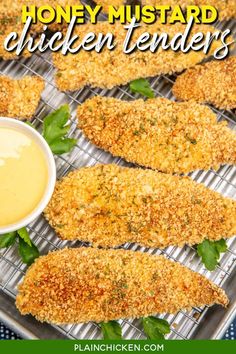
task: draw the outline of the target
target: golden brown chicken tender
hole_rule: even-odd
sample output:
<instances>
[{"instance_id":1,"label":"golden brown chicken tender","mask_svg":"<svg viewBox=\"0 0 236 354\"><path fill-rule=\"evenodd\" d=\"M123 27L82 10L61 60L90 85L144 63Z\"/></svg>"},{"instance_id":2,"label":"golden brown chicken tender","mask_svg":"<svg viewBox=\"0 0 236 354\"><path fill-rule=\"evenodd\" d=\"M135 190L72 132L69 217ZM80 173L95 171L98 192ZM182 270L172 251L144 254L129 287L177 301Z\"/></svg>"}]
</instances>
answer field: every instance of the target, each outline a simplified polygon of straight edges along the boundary
<instances>
[{"instance_id":1,"label":"golden brown chicken tender","mask_svg":"<svg viewBox=\"0 0 236 354\"><path fill-rule=\"evenodd\" d=\"M236 160L236 134L226 126L226 122L217 123L215 114L207 107L193 102L187 102L177 103L164 98L151 99L146 101L140 100L128 102L106 97L94 97L77 108L78 124L86 136L97 146L128 161L167 173L187 173L199 169L206 170L212 168L217 169L222 164L234 164Z\"/></svg>"},{"instance_id":2,"label":"golden brown chicken tender","mask_svg":"<svg viewBox=\"0 0 236 354\"><path fill-rule=\"evenodd\" d=\"M80 0L25 0L10 0L6 2L6 1L1 0L0 3L0 18L3 20L0 22L1 26L5 25L7 27L9 20L16 19L18 20L18 23L21 22L22 11L22 7L25 6L29 6L34 5L38 8L41 6L49 5L54 8L58 5L64 7L66 6L79 5L81 4ZM44 14L45 17L48 16L46 12ZM60 23L58 27L59 29L60 27ZM41 28L43 27L40 24ZM50 28L50 23L49 26Z\"/></svg>"},{"instance_id":3,"label":"golden brown chicken tender","mask_svg":"<svg viewBox=\"0 0 236 354\"><path fill-rule=\"evenodd\" d=\"M13 18L8 20L7 25L5 23L5 18L1 18L1 15L0 17L0 58L6 60L10 60L19 58L20 57L16 55L15 51L10 51L5 50L4 45L5 40L8 35L12 32L17 32L19 36L20 35L23 29L23 25L18 21L20 21L18 17ZM21 53L21 57L25 57L26 58L31 56L32 55L29 51L25 50ZM4 21L4 25L2 24Z\"/></svg>"},{"instance_id":4,"label":"golden brown chicken tender","mask_svg":"<svg viewBox=\"0 0 236 354\"><path fill-rule=\"evenodd\" d=\"M70 5L76 5L80 4L80 1L74 0L50 0L52 1L44 0L11 0L9 1L0 1L0 58L7 60L17 59L20 57L29 57L33 54L27 50L27 48L23 50L20 56L16 55L15 51L8 52L4 47L4 42L7 36L12 32L18 33L18 38L23 31L24 25L21 18L22 14L22 6L25 5L29 6L34 4L37 7L48 5L55 8L57 4L61 6ZM35 35L43 32L43 25L39 22L35 24L31 24L30 33ZM52 30L61 30L65 25L61 24L53 23L47 26ZM44 14L47 16L47 13Z\"/></svg>"},{"instance_id":5,"label":"golden brown chicken tender","mask_svg":"<svg viewBox=\"0 0 236 354\"><path fill-rule=\"evenodd\" d=\"M81 248L77 249L66 249L50 253L37 259L27 272L16 299L16 305L22 315L31 314L39 320L57 324L67 324L93 321L98 322L128 318L137 318L165 312L174 313L182 309L188 309L195 306L210 305L216 303L224 306L228 305L228 299L224 291L203 276L177 263L168 260L162 256L152 256L143 253L124 250L101 250L89 248Z\"/></svg>"},{"instance_id":6,"label":"golden brown chicken tender","mask_svg":"<svg viewBox=\"0 0 236 354\"><path fill-rule=\"evenodd\" d=\"M219 240L223 237L232 237L236 232L236 202L220 195L193 181L189 178L168 175L149 170L125 168L114 165L99 165L91 168L83 168L70 173L57 184L52 198L45 212L46 217L59 236L65 240L78 240L89 242L95 246L108 247L116 247L128 242L135 242L143 246L164 248L168 246L179 246L199 244L206 238L213 241Z\"/></svg>"},{"instance_id":7,"label":"golden brown chicken tender","mask_svg":"<svg viewBox=\"0 0 236 354\"><path fill-rule=\"evenodd\" d=\"M201 65L196 66L188 70L178 77L173 87L173 93L178 99L186 101L193 100L200 103L209 103L221 109L232 109L236 108L236 57L234 56L222 61L214 61Z\"/></svg>"},{"instance_id":8,"label":"golden brown chicken tender","mask_svg":"<svg viewBox=\"0 0 236 354\"><path fill-rule=\"evenodd\" d=\"M40 100L41 94L44 89L44 82L41 78L34 76L26 76L20 79L13 79L9 77L5 76L0 76L0 115L7 117L21 119L23 120L32 118L36 110Z\"/></svg>"},{"instance_id":9,"label":"golden brown chicken tender","mask_svg":"<svg viewBox=\"0 0 236 354\"><path fill-rule=\"evenodd\" d=\"M89 24L77 26L74 33L82 40L88 32L92 32L105 34L110 33L114 34L116 46L112 51L105 48L99 53L94 50L89 52L82 50L75 54L69 53L65 56L60 53L53 53L53 59L54 65L57 69L56 82L58 89L62 91L71 91L79 89L86 85L110 89L117 85L121 85L126 84L135 79L147 77L152 77L161 74L170 74L176 72L180 72L200 62L205 58L213 53L215 49L219 47L219 41L215 41L212 45L210 52L206 55L201 51L191 51L187 53L177 52L170 50L165 51L160 49L154 53L150 51L136 51L131 54L125 54L123 51L123 45L127 32L123 25L116 23L112 25L107 22L100 22L95 25ZM134 44L141 34L146 31L151 34L158 33L167 33L172 38L179 32L184 32L186 26L178 23L170 25L160 25L156 23L148 26L144 25L135 30L130 46ZM203 25L195 25L191 34L201 32L204 34L214 32L214 27Z\"/></svg>"}]
</instances>

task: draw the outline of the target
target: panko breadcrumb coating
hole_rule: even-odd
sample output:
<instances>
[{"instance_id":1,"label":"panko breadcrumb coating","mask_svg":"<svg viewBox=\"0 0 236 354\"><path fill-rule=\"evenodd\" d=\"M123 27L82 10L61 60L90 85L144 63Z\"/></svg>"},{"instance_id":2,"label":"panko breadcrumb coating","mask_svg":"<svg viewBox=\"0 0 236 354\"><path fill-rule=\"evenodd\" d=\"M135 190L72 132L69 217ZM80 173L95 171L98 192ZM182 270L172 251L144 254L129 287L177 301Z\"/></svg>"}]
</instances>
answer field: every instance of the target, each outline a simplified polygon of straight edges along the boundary
<instances>
[{"instance_id":1,"label":"panko breadcrumb coating","mask_svg":"<svg viewBox=\"0 0 236 354\"><path fill-rule=\"evenodd\" d=\"M210 6L214 6L218 11L220 20L225 20L236 17L236 0L183 0L151 0L141 0L143 5L149 5L154 6L163 5L167 5L172 7L178 5L183 9L190 5L202 6L206 5Z\"/></svg>"},{"instance_id":2,"label":"panko breadcrumb coating","mask_svg":"<svg viewBox=\"0 0 236 354\"><path fill-rule=\"evenodd\" d=\"M193 100L200 103L209 103L221 109L232 109L236 108L236 55L223 61L213 61L202 65L198 65L188 70L178 77L173 87L173 92L176 97L181 100Z\"/></svg>"},{"instance_id":3,"label":"panko breadcrumb coating","mask_svg":"<svg viewBox=\"0 0 236 354\"><path fill-rule=\"evenodd\" d=\"M18 33L18 37L20 35L23 29L23 25L18 21L20 21L18 17L11 19L7 20L7 24L5 24L5 17L0 16L0 58L6 60L10 60L20 58L16 55L15 51L8 52L4 47L4 42L6 38L11 32L15 32ZM25 50L24 49L20 57L30 57L32 55L29 51ZM7 5L7 2L4 3Z\"/></svg>"},{"instance_id":4,"label":"panko breadcrumb coating","mask_svg":"<svg viewBox=\"0 0 236 354\"><path fill-rule=\"evenodd\" d=\"M135 242L143 246L163 248L170 246L178 246L199 244L206 238L213 241L232 236L236 233L236 202L206 188L187 177L180 177L163 174L150 170L124 168L114 165L99 165L94 167L84 168L70 173L57 184L52 198L45 212L46 217L59 236L63 239L68 240L78 239L92 244L96 246L109 247L116 247L128 242Z\"/></svg>"},{"instance_id":5,"label":"panko breadcrumb coating","mask_svg":"<svg viewBox=\"0 0 236 354\"><path fill-rule=\"evenodd\" d=\"M22 5L30 5L34 4L37 5L45 2L41 0L30 0L32 1L24 0L11 0L9 1L1 1L0 4L0 58L6 60L10 60L19 58L14 51L9 52L5 50L4 46L4 42L6 38L11 32L15 32L20 36L23 30L24 26L21 20L22 10ZM43 25L40 23L37 24L32 26L31 29L31 33L35 33L43 31ZM26 48L19 57L30 57L32 54Z\"/></svg>"},{"instance_id":6,"label":"panko breadcrumb coating","mask_svg":"<svg viewBox=\"0 0 236 354\"><path fill-rule=\"evenodd\" d=\"M222 164L234 164L236 160L236 134L226 126L226 122L217 123L216 116L208 107L192 102L183 102L179 103L163 98L150 99L146 101L140 100L128 102L112 98L98 96L88 100L77 108L78 124L88 138L97 146L117 156L121 157L131 162L167 173L187 173L199 169L206 170L212 168L216 170Z\"/></svg>"},{"instance_id":7,"label":"panko breadcrumb coating","mask_svg":"<svg viewBox=\"0 0 236 354\"><path fill-rule=\"evenodd\" d=\"M162 256L152 256L144 253L125 250L101 250L89 248L80 248L78 249L66 249L50 253L37 259L27 272L23 282L19 287L19 292L16 299L16 305L22 315L31 314L41 321L57 324L85 323L92 321L99 323L126 318L137 318L160 313L175 313L182 309L188 309L205 305L211 305L215 303L225 306L228 304L228 298L224 291L206 278L177 263L168 260Z\"/></svg>"},{"instance_id":8,"label":"panko breadcrumb coating","mask_svg":"<svg viewBox=\"0 0 236 354\"><path fill-rule=\"evenodd\" d=\"M12 32L18 33L18 38L23 31L24 25L21 20L22 12L22 6L25 5L29 6L34 4L37 8L41 6L49 5L56 8L56 5L60 5L64 7L67 5L76 5L81 4L79 0L16 0L11 0L7 1L0 1L0 58L7 60L17 59L20 57L16 55L15 51L9 52L4 49L4 42L7 36ZM35 35L43 32L43 24L39 22L35 24L31 24L30 33ZM61 24L53 23L48 25L48 28L52 30L61 30L65 25ZM26 49L25 48L20 56L21 57L29 57L33 54ZM47 15L45 12L45 18Z\"/></svg>"},{"instance_id":9,"label":"panko breadcrumb coating","mask_svg":"<svg viewBox=\"0 0 236 354\"><path fill-rule=\"evenodd\" d=\"M54 65L57 69L56 78L56 83L59 90L64 91L71 91L79 89L86 85L97 87L110 89L118 85L126 84L135 79L155 76L161 74L170 74L176 72L181 72L185 69L195 65L208 56L212 55L216 48L223 45L219 41L215 41L212 45L211 49L207 55L200 51L191 51L187 53L177 52L170 50L165 51L160 48L157 52L153 53L149 50L143 52L138 50L134 51L131 55L123 53L123 44L128 31L120 23L110 24L107 22L100 22L95 25L91 24L80 25L75 28L74 34L79 36L82 40L88 32L92 32L105 34L110 33L114 34L116 46L112 51L105 48L99 53L94 50L89 52L82 50L75 54L68 53L65 57L62 53L53 53L53 59ZM152 35L155 33L167 33L172 38L178 33L183 33L187 26L178 23L170 25L161 25L155 23L151 25L143 25L136 29L133 35L130 47L135 44L140 35L147 31ZM215 32L214 27L203 25L195 25L192 30L192 35L202 31L203 34Z\"/></svg>"},{"instance_id":10,"label":"panko breadcrumb coating","mask_svg":"<svg viewBox=\"0 0 236 354\"><path fill-rule=\"evenodd\" d=\"M34 76L26 76L20 79L13 79L9 77L5 76L0 76L0 115L6 117L22 119L30 119L34 114L36 110L40 100L41 94L44 89L44 82L41 78Z\"/></svg>"},{"instance_id":11,"label":"panko breadcrumb coating","mask_svg":"<svg viewBox=\"0 0 236 354\"><path fill-rule=\"evenodd\" d=\"M38 8L41 6L49 5L55 9L56 9L57 5L62 6L62 7L76 5L81 5L80 0L10 0L6 1L0 0L0 16L1 20L0 22L1 26L7 27L9 22L14 19L16 20L16 23L21 23L22 11L22 6L30 6L34 5ZM53 23L46 25L51 29L55 28L60 29L62 24ZM33 28L37 31L43 29L43 25L39 22L37 24L33 24ZM46 13L42 16L48 17L48 13Z\"/></svg>"}]
</instances>

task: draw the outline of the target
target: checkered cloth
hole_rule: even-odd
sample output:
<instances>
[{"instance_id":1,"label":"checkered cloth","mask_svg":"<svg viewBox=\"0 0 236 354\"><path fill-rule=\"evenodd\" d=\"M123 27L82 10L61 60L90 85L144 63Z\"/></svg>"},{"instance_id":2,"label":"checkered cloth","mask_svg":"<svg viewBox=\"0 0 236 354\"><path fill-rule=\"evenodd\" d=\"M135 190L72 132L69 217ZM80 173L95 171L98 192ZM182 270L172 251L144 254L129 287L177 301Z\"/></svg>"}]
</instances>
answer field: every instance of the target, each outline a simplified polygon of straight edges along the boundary
<instances>
[{"instance_id":1,"label":"checkered cloth","mask_svg":"<svg viewBox=\"0 0 236 354\"><path fill-rule=\"evenodd\" d=\"M0 340L7 339L5 340L10 340L21 339L19 336L6 327L1 323L0 324ZM223 339L228 340L235 340L236 336L236 317L234 321L226 332L223 338Z\"/></svg>"}]
</instances>

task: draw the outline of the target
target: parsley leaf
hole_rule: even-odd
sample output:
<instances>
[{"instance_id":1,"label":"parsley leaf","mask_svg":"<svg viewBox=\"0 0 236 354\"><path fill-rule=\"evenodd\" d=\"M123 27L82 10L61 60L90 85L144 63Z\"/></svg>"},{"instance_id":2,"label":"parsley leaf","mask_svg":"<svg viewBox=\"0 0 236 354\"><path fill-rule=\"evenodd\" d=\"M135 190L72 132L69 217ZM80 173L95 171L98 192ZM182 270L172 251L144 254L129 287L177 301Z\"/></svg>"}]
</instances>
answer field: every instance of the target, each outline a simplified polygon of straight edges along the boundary
<instances>
[{"instance_id":1,"label":"parsley leaf","mask_svg":"<svg viewBox=\"0 0 236 354\"><path fill-rule=\"evenodd\" d=\"M144 331L148 338L149 339L153 340L158 339L165 339L165 334L171 333L170 332L170 328L169 324L166 320L157 318L152 316L144 318L142 320Z\"/></svg>"},{"instance_id":2,"label":"parsley leaf","mask_svg":"<svg viewBox=\"0 0 236 354\"><path fill-rule=\"evenodd\" d=\"M31 246L28 246L30 245L23 240L25 239L19 238L19 245L18 250L24 264L31 265L34 261L35 259L39 257L39 252L38 248L34 245L32 241L31 242Z\"/></svg>"},{"instance_id":3,"label":"parsley leaf","mask_svg":"<svg viewBox=\"0 0 236 354\"><path fill-rule=\"evenodd\" d=\"M1 248L5 248L9 247L15 243L17 237L17 233L15 232L12 232L8 233L4 235L0 235L0 250Z\"/></svg>"},{"instance_id":4,"label":"parsley leaf","mask_svg":"<svg viewBox=\"0 0 236 354\"><path fill-rule=\"evenodd\" d=\"M139 93L144 96L150 98L154 98L155 96L154 92L152 89L148 80L142 78L140 79L135 80L131 82L130 82L129 86L131 91L135 93Z\"/></svg>"},{"instance_id":5,"label":"parsley leaf","mask_svg":"<svg viewBox=\"0 0 236 354\"><path fill-rule=\"evenodd\" d=\"M105 339L109 339L116 340L122 339L122 331L121 327L119 323L115 321L110 321L106 323L103 322L101 323L100 324L103 335L104 340Z\"/></svg>"},{"instance_id":6,"label":"parsley leaf","mask_svg":"<svg viewBox=\"0 0 236 354\"><path fill-rule=\"evenodd\" d=\"M214 242L215 246L217 249L219 253L223 253L227 251L228 248L225 240L224 239L220 239L222 240L216 241Z\"/></svg>"},{"instance_id":7,"label":"parsley leaf","mask_svg":"<svg viewBox=\"0 0 236 354\"><path fill-rule=\"evenodd\" d=\"M5 248L9 247L15 243L18 237L19 244L18 245L18 250L23 262L29 265L31 265L38 256L39 258L39 252L38 248L34 245L29 236L28 232L25 228L20 229L20 230L3 235L0 236L0 248Z\"/></svg>"},{"instance_id":8,"label":"parsley leaf","mask_svg":"<svg viewBox=\"0 0 236 354\"><path fill-rule=\"evenodd\" d=\"M50 145L50 147L53 153L59 155L64 154L62 153L67 153L71 151L75 145L77 141L74 139L69 138L65 138L61 139L62 138L56 138Z\"/></svg>"},{"instance_id":9,"label":"parsley leaf","mask_svg":"<svg viewBox=\"0 0 236 354\"><path fill-rule=\"evenodd\" d=\"M43 130L42 134L45 139L49 145L53 153L57 154L61 154L69 152L75 145L77 141L74 139L72 139L65 136L69 133L70 126L68 123L70 116L69 105L64 105L44 118L43 126Z\"/></svg>"},{"instance_id":10,"label":"parsley leaf","mask_svg":"<svg viewBox=\"0 0 236 354\"><path fill-rule=\"evenodd\" d=\"M29 236L28 232L24 226L23 228L22 228L18 230L17 229L17 233L21 239L23 239L25 242L26 243L31 247L32 243Z\"/></svg>"},{"instance_id":11,"label":"parsley leaf","mask_svg":"<svg viewBox=\"0 0 236 354\"><path fill-rule=\"evenodd\" d=\"M18 250L24 264L25 262L27 265L31 265L34 261L35 259L39 257L39 251L38 249L31 240L28 232L26 228L25 227L18 230L17 233L19 237L19 243Z\"/></svg>"},{"instance_id":12,"label":"parsley leaf","mask_svg":"<svg viewBox=\"0 0 236 354\"><path fill-rule=\"evenodd\" d=\"M227 245L224 239L221 239L221 240L213 242L214 241L205 240L200 244L197 247L197 252L203 263L208 270L211 271L215 270L216 266L218 265L218 261L220 257L220 253L226 252L227 250Z\"/></svg>"}]
</instances>

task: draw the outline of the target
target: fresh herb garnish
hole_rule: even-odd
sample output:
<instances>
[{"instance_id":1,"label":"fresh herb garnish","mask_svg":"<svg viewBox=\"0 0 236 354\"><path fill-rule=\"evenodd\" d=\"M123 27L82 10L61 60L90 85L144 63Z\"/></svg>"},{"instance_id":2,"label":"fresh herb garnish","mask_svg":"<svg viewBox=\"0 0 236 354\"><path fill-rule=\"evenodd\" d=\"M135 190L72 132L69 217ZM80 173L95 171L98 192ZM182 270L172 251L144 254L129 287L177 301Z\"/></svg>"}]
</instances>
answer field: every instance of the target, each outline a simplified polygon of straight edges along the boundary
<instances>
[{"instance_id":1,"label":"fresh herb garnish","mask_svg":"<svg viewBox=\"0 0 236 354\"><path fill-rule=\"evenodd\" d=\"M105 339L109 339L116 340L122 339L122 330L120 324L116 321L110 321L106 323L104 322L100 323L100 326L103 334L103 338Z\"/></svg>"},{"instance_id":2,"label":"fresh herb garnish","mask_svg":"<svg viewBox=\"0 0 236 354\"><path fill-rule=\"evenodd\" d=\"M151 317L142 318L142 322L144 331L147 336L148 339L165 339L165 335L169 333L170 333L170 327L169 323L165 320L156 318L157 317L149 316ZM106 323L102 322L100 325L103 334L103 338L106 339L118 340L122 339L122 329L120 325L117 321L110 321Z\"/></svg>"},{"instance_id":3,"label":"fresh herb garnish","mask_svg":"<svg viewBox=\"0 0 236 354\"><path fill-rule=\"evenodd\" d=\"M20 229L20 230L13 232L0 236L0 248L7 248L14 244L18 238L19 243L18 244L18 250L22 260L24 264L31 265L34 261L35 259L39 257L39 253L38 249L30 239L28 232L25 228Z\"/></svg>"},{"instance_id":4,"label":"fresh herb garnish","mask_svg":"<svg viewBox=\"0 0 236 354\"><path fill-rule=\"evenodd\" d=\"M27 232L26 228L22 228L18 230L17 233L22 240L31 247L32 243L32 241L30 239L28 231Z\"/></svg>"},{"instance_id":5,"label":"fresh herb garnish","mask_svg":"<svg viewBox=\"0 0 236 354\"><path fill-rule=\"evenodd\" d=\"M14 244L16 240L17 236L17 233L15 232L10 232L12 233L8 233L4 235L0 235L0 249L3 248L7 248Z\"/></svg>"},{"instance_id":6,"label":"fresh herb garnish","mask_svg":"<svg viewBox=\"0 0 236 354\"><path fill-rule=\"evenodd\" d=\"M197 252L203 263L208 270L211 271L215 270L216 266L218 265L218 261L220 257L220 253L223 253L227 251L227 245L224 239L221 239L221 240L213 242L214 241L205 240L200 244L197 247Z\"/></svg>"},{"instance_id":7,"label":"fresh herb garnish","mask_svg":"<svg viewBox=\"0 0 236 354\"><path fill-rule=\"evenodd\" d=\"M170 326L168 322L166 320L157 318L152 316L144 318L142 320L144 331L147 336L147 338L152 340L159 339L165 339L165 335L169 333L170 333Z\"/></svg>"},{"instance_id":8,"label":"fresh herb garnish","mask_svg":"<svg viewBox=\"0 0 236 354\"><path fill-rule=\"evenodd\" d=\"M70 116L70 111L68 105L64 105L44 118L43 125L43 130L42 134L45 139L49 145L53 153L58 155L70 152L72 148L76 145L76 139L72 139L67 137L67 135L70 129L70 125L68 123Z\"/></svg>"},{"instance_id":9,"label":"fresh herb garnish","mask_svg":"<svg viewBox=\"0 0 236 354\"><path fill-rule=\"evenodd\" d=\"M39 257L39 251L37 247L31 242L31 246L27 243L21 238L19 238L19 245L18 250L22 260L22 262L28 265L31 265L34 261L35 259Z\"/></svg>"},{"instance_id":10,"label":"fresh herb garnish","mask_svg":"<svg viewBox=\"0 0 236 354\"><path fill-rule=\"evenodd\" d=\"M142 78L140 79L135 80L131 82L130 82L129 86L131 91L135 93L138 93L146 97L150 98L154 98L155 96L154 92L152 89L150 84L148 80Z\"/></svg>"},{"instance_id":11,"label":"fresh herb garnish","mask_svg":"<svg viewBox=\"0 0 236 354\"><path fill-rule=\"evenodd\" d=\"M54 154L60 155L66 153L70 152L73 148L75 145L77 141L75 139L69 138L62 138L64 139L59 138L55 140L50 144L50 147Z\"/></svg>"}]
</instances>

